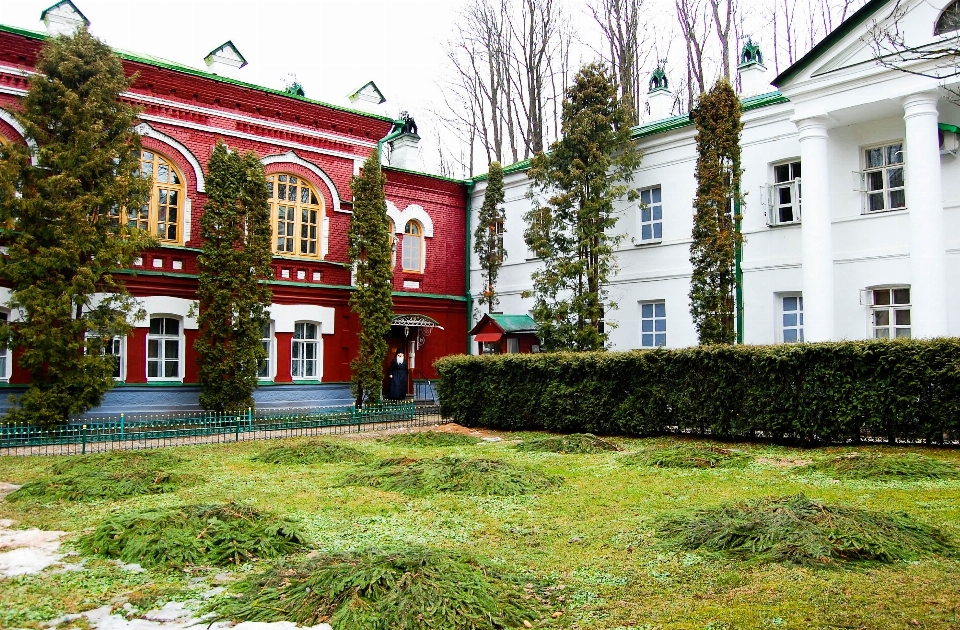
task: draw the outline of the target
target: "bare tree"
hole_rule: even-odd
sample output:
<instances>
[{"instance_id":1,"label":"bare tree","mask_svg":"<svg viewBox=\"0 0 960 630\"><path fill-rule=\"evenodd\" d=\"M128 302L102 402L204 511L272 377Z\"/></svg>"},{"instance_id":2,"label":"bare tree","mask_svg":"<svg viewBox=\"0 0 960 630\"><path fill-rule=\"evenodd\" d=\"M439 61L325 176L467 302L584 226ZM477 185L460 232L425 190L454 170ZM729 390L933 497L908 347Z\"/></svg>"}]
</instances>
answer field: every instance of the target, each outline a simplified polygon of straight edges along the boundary
<instances>
[{"instance_id":1,"label":"bare tree","mask_svg":"<svg viewBox=\"0 0 960 630\"><path fill-rule=\"evenodd\" d=\"M588 5L591 13L601 30L608 50L605 60L609 63L618 82L621 100L631 117L631 124L638 124L640 117L641 87L644 83L641 74L652 48L648 46L649 37L645 22L641 22L641 16L648 11L647 0L592 0Z\"/></svg>"},{"instance_id":2,"label":"bare tree","mask_svg":"<svg viewBox=\"0 0 960 630\"><path fill-rule=\"evenodd\" d=\"M866 41L871 46L876 63L906 73L945 81L960 76L960 12L954 7L948 7L939 18L933 34L941 36L934 41L919 43L907 41L906 33L900 28L907 9L902 0L898 0L887 15L870 23ZM960 100L960 91L952 86L942 85L952 95L955 102Z\"/></svg>"}]
</instances>

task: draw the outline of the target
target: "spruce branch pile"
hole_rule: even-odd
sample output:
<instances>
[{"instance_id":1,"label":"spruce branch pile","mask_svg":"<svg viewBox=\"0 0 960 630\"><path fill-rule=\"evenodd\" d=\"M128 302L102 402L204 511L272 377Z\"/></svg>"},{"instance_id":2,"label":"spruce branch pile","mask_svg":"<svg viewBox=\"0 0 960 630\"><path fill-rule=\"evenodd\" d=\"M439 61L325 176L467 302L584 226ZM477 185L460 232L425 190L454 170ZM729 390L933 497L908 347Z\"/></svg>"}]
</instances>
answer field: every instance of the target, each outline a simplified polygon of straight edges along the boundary
<instances>
[{"instance_id":1,"label":"spruce branch pile","mask_svg":"<svg viewBox=\"0 0 960 630\"><path fill-rule=\"evenodd\" d=\"M960 468L953 464L937 459L913 453L891 455L858 453L851 453L812 463L797 469L797 473L820 473L834 478L849 479L891 481L913 481L955 479L960 478Z\"/></svg>"},{"instance_id":2,"label":"spruce branch pile","mask_svg":"<svg viewBox=\"0 0 960 630\"><path fill-rule=\"evenodd\" d=\"M180 459L162 452L114 452L101 454L72 457L60 461L51 466L51 475L26 484L8 496L6 500L17 501L31 499L41 501L113 501L129 497L170 492L190 483L191 479L175 472Z\"/></svg>"},{"instance_id":3,"label":"spruce branch pile","mask_svg":"<svg viewBox=\"0 0 960 630\"><path fill-rule=\"evenodd\" d=\"M296 445L284 446L274 446L251 458L255 461L274 464L299 465L326 463L334 463L363 461L368 458L367 454L357 449L347 446L328 441L315 440Z\"/></svg>"},{"instance_id":4,"label":"spruce branch pile","mask_svg":"<svg viewBox=\"0 0 960 630\"><path fill-rule=\"evenodd\" d=\"M562 482L559 478L531 469L496 460L444 457L421 460L406 458L395 458L383 460L367 469L347 475L343 481L343 485L369 486L388 491L400 492L413 496L424 496L441 492L461 493L476 496L503 496L525 494L557 487Z\"/></svg>"},{"instance_id":5,"label":"spruce branch pile","mask_svg":"<svg viewBox=\"0 0 960 630\"><path fill-rule=\"evenodd\" d=\"M142 250L154 242L147 232L128 225L128 210L134 214L149 200L150 180L140 176L140 138L134 131L138 109L118 99L134 80L125 76L121 60L104 44L81 27L74 36L51 38L40 52L27 94L12 111L34 149L16 142L0 147L0 229L7 252L0 259L0 281L11 290L11 298L4 306L21 314L18 322L0 322L0 344L22 349L17 363L31 374L30 385L6 419L36 425L57 425L100 404L104 394L113 387L118 358L108 351L114 338L123 337L131 330L130 320L142 316L142 310L127 291L117 271L132 266Z\"/></svg>"},{"instance_id":6,"label":"spruce branch pile","mask_svg":"<svg viewBox=\"0 0 960 630\"><path fill-rule=\"evenodd\" d=\"M903 513L883 514L850 507L829 505L799 495L785 498L770 498L747 502L726 504L719 507L672 515L662 520L659 525L661 536L680 549L719 552L743 559L811 565L822 565L845 561L866 561L891 562L933 555L956 555L957 544L941 530L922 523Z\"/></svg>"},{"instance_id":7,"label":"spruce branch pile","mask_svg":"<svg viewBox=\"0 0 960 630\"><path fill-rule=\"evenodd\" d=\"M220 412L237 412L254 406L252 395L258 384L258 371L267 354L262 344L263 328L270 323L267 309L273 298L268 283L273 278L271 241L272 235L267 186L262 164L254 152L231 152L221 140L215 147L208 165L207 186L208 201L201 219L202 251L198 258L199 335L193 346L199 358L200 403L204 408Z\"/></svg>"},{"instance_id":8,"label":"spruce branch pile","mask_svg":"<svg viewBox=\"0 0 960 630\"><path fill-rule=\"evenodd\" d=\"M735 468L744 466L751 460L748 455L728 449L706 446L679 445L658 449L627 454L620 458L621 463L629 465L637 465L664 468Z\"/></svg>"},{"instance_id":9,"label":"spruce branch pile","mask_svg":"<svg viewBox=\"0 0 960 630\"><path fill-rule=\"evenodd\" d=\"M389 220L386 214L385 181L377 151L372 153L364 164L361 174L351 182L354 200L349 233L349 257L354 266L354 283L356 290L351 294L349 303L359 322L359 343L358 354L351 362L351 386L357 407L380 400L382 392L383 364L388 348L385 336L389 333L392 319L393 235L389 233Z\"/></svg>"},{"instance_id":10,"label":"spruce branch pile","mask_svg":"<svg viewBox=\"0 0 960 630\"><path fill-rule=\"evenodd\" d=\"M384 630L434 628L448 630L490 630L522 627L546 615L537 598L527 598L518 578L483 560L463 553L414 547L394 550L376 550L287 561L243 579L231 586L228 592L207 606L221 618L257 622L291 621L304 627L327 622L338 630Z\"/></svg>"},{"instance_id":11,"label":"spruce branch pile","mask_svg":"<svg viewBox=\"0 0 960 630\"><path fill-rule=\"evenodd\" d=\"M293 522L270 514L264 514L251 507L231 503L223 505L198 505L147 510L113 516L100 523L93 533L80 537L78 545L82 553L116 559L149 567L157 566L179 568L194 565L226 566L261 559L277 558L304 549L307 543L306 537Z\"/></svg>"},{"instance_id":12,"label":"spruce branch pile","mask_svg":"<svg viewBox=\"0 0 960 630\"><path fill-rule=\"evenodd\" d=\"M490 163L484 200L477 217L477 225L474 235L474 251L478 256L483 282L483 292L477 301L479 305L487 304L488 314L497 310L499 302L496 292L496 285L500 269L506 257L503 241L505 214L502 205L504 201L503 168L497 160Z\"/></svg>"},{"instance_id":13,"label":"spruce branch pile","mask_svg":"<svg viewBox=\"0 0 960 630\"><path fill-rule=\"evenodd\" d=\"M621 450L618 446L612 442L600 438L590 433L578 433L567 435L528 439L515 446L517 450L531 452L550 452L572 454L583 454L598 453Z\"/></svg>"},{"instance_id":14,"label":"spruce branch pile","mask_svg":"<svg viewBox=\"0 0 960 630\"><path fill-rule=\"evenodd\" d=\"M533 315L544 350L596 350L606 347L611 326L605 315L617 306L609 299L608 281L615 270L614 248L621 238L615 234L618 219L615 203L621 199L634 200L638 193L629 185L640 162L640 154L630 138L630 115L619 99L613 79L602 64L587 64L578 72L566 93L562 108L562 138L552 145L548 153L539 153L532 159L530 170L532 209L524 216L527 226L524 237L529 249L544 262L532 275L534 304Z\"/></svg>"},{"instance_id":15,"label":"spruce branch pile","mask_svg":"<svg viewBox=\"0 0 960 630\"><path fill-rule=\"evenodd\" d=\"M467 435L437 431L421 431L416 432L396 434L383 441L392 446L405 446L423 448L465 446L475 445L479 442L479 438Z\"/></svg>"},{"instance_id":16,"label":"spruce branch pile","mask_svg":"<svg viewBox=\"0 0 960 630\"><path fill-rule=\"evenodd\" d=\"M735 213L740 204L741 156L739 141L742 128L740 99L727 79L720 79L709 93L703 94L690 115L697 127L696 143L697 147L696 177L697 188L690 258L693 269L690 292L691 312L701 344L732 344L737 339L734 319L736 278L735 273L735 255L743 240L739 230L740 215Z\"/></svg>"}]
</instances>

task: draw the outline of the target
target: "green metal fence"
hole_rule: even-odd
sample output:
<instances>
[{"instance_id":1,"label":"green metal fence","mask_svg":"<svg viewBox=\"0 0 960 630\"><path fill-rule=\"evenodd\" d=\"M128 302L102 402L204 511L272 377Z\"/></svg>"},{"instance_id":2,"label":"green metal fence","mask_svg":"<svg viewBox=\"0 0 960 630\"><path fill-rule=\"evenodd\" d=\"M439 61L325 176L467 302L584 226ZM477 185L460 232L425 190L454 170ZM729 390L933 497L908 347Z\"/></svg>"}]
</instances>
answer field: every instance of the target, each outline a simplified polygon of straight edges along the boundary
<instances>
[{"instance_id":1,"label":"green metal fence","mask_svg":"<svg viewBox=\"0 0 960 630\"><path fill-rule=\"evenodd\" d=\"M204 412L165 415L127 414L106 418L88 418L61 427L45 429L32 426L0 424L0 455L53 455L90 453L119 449L137 449L158 447L344 433L429 425L440 423L439 405L416 405L410 400L369 405L361 410L348 406L307 409L260 410L249 409L244 413L220 414Z\"/></svg>"}]
</instances>

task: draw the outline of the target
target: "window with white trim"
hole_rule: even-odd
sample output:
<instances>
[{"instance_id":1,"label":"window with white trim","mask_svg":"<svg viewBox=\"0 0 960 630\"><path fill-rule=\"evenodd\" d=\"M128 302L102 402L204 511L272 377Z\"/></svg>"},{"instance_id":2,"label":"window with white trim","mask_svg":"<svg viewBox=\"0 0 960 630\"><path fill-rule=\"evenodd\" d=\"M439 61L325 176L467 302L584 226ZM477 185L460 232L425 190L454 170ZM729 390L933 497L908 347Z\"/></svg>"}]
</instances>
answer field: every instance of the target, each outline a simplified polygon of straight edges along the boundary
<instances>
[{"instance_id":1,"label":"window with white trim","mask_svg":"<svg viewBox=\"0 0 960 630\"><path fill-rule=\"evenodd\" d=\"M652 242L662 240L662 206L661 187L657 186L640 191L640 242Z\"/></svg>"},{"instance_id":2,"label":"window with white trim","mask_svg":"<svg viewBox=\"0 0 960 630\"><path fill-rule=\"evenodd\" d=\"M802 294L782 294L779 296L780 316L780 341L784 343L804 342L803 301Z\"/></svg>"},{"instance_id":3,"label":"window with white trim","mask_svg":"<svg viewBox=\"0 0 960 630\"><path fill-rule=\"evenodd\" d=\"M319 375L319 337L320 325L312 322L297 322L295 326L291 356L292 361L291 368L291 374L294 379L316 379Z\"/></svg>"},{"instance_id":4,"label":"window with white trim","mask_svg":"<svg viewBox=\"0 0 960 630\"><path fill-rule=\"evenodd\" d=\"M272 322L268 321L263 324L261 334L261 342L267 357L260 362L258 368L258 379L263 380L267 380L273 377L272 361L273 357L273 345Z\"/></svg>"},{"instance_id":5,"label":"window with white trim","mask_svg":"<svg viewBox=\"0 0 960 630\"><path fill-rule=\"evenodd\" d=\"M147 339L147 378L155 380L178 380L182 378L182 368L181 364L183 343L181 320L171 317L158 316L151 317Z\"/></svg>"},{"instance_id":6,"label":"window with white trim","mask_svg":"<svg viewBox=\"0 0 960 630\"><path fill-rule=\"evenodd\" d=\"M143 150L140 157L139 177L153 180L150 196L146 203L138 208L127 208L125 212L116 207L110 209L110 218L117 223L124 219L129 227L145 230L158 239L161 244L180 244L183 240L183 217L186 192L182 176L171 160L153 151Z\"/></svg>"},{"instance_id":7,"label":"window with white trim","mask_svg":"<svg viewBox=\"0 0 960 630\"><path fill-rule=\"evenodd\" d=\"M422 272L423 246L423 231L419 222L410 220L405 224L402 246L402 266L404 271L415 272Z\"/></svg>"},{"instance_id":8,"label":"window with white trim","mask_svg":"<svg viewBox=\"0 0 960 630\"><path fill-rule=\"evenodd\" d=\"M774 183L769 188L768 211L767 221L769 225L781 225L799 223L801 215L801 164L799 160L773 165L773 173Z\"/></svg>"},{"instance_id":9,"label":"window with white trim","mask_svg":"<svg viewBox=\"0 0 960 630\"><path fill-rule=\"evenodd\" d=\"M91 334L87 334L88 345L87 349L88 353L92 348L98 348L100 356L104 356L108 355L116 358L116 362L113 373L113 378L121 381L124 377L125 358L124 345L124 339L120 337L113 337L101 342L98 336Z\"/></svg>"},{"instance_id":10,"label":"window with white trim","mask_svg":"<svg viewBox=\"0 0 960 630\"><path fill-rule=\"evenodd\" d=\"M666 327L665 304L663 301L641 303L641 347L659 347L666 346Z\"/></svg>"},{"instance_id":11,"label":"window with white trim","mask_svg":"<svg viewBox=\"0 0 960 630\"><path fill-rule=\"evenodd\" d=\"M905 209L904 153L902 143L898 142L864 149L861 187L864 197L864 211L869 213L890 210Z\"/></svg>"},{"instance_id":12,"label":"window with white trim","mask_svg":"<svg viewBox=\"0 0 960 630\"><path fill-rule=\"evenodd\" d=\"M281 255L313 258L322 258L322 241L323 204L322 198L309 183L297 176L288 174L275 174L267 177L267 187L270 200L271 215L274 231L274 252Z\"/></svg>"},{"instance_id":13,"label":"window with white trim","mask_svg":"<svg viewBox=\"0 0 960 630\"><path fill-rule=\"evenodd\" d=\"M911 338L910 287L890 287L871 290L871 322L874 339Z\"/></svg>"},{"instance_id":14,"label":"window with white trim","mask_svg":"<svg viewBox=\"0 0 960 630\"><path fill-rule=\"evenodd\" d=\"M0 380L9 380L12 364L9 348L4 344L0 346ZM9 321L9 314L4 311L0 311L0 322L5 323Z\"/></svg>"}]
</instances>

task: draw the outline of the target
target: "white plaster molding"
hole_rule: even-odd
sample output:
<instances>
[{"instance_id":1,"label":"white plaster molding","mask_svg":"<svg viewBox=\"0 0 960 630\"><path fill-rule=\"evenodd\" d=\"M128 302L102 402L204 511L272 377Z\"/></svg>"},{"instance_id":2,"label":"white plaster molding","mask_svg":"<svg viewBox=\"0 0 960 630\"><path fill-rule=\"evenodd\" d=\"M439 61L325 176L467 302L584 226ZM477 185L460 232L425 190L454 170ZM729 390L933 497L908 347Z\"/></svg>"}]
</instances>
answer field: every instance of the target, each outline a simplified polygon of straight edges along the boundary
<instances>
[{"instance_id":1,"label":"white plaster molding","mask_svg":"<svg viewBox=\"0 0 960 630\"><path fill-rule=\"evenodd\" d=\"M196 188L198 192L205 192L205 176L198 160L194 154L184 145L175 139L155 129L145 122L142 122L135 127L135 132L144 137L152 138L169 146L176 151L190 164L193 171L196 183Z\"/></svg>"},{"instance_id":2,"label":"white plaster molding","mask_svg":"<svg viewBox=\"0 0 960 630\"><path fill-rule=\"evenodd\" d=\"M185 196L183 219L183 242L187 243L191 240L192 226L192 202L189 196Z\"/></svg>"},{"instance_id":3,"label":"white plaster molding","mask_svg":"<svg viewBox=\"0 0 960 630\"><path fill-rule=\"evenodd\" d=\"M145 317L134 322L135 326L142 327L149 326L149 318L167 315L182 318L184 330L197 330L198 326L196 316L190 313L195 301L186 299L167 296L149 296L137 298L145 313Z\"/></svg>"},{"instance_id":4,"label":"white plaster molding","mask_svg":"<svg viewBox=\"0 0 960 630\"><path fill-rule=\"evenodd\" d=\"M261 163L265 166L273 164L283 164L285 163L296 164L305 168L315 175L327 186L330 191L333 202L333 207L334 211L339 211L341 204L340 196L334 184L328 175L318 166L300 157L294 151L290 151L284 154L269 155L261 159Z\"/></svg>"},{"instance_id":5,"label":"white plaster molding","mask_svg":"<svg viewBox=\"0 0 960 630\"><path fill-rule=\"evenodd\" d=\"M23 127L15 118L11 113L4 109L0 108L0 120L2 120L8 124L16 130L27 144L31 151L31 162L35 167L37 164L36 152L37 148L35 141L26 137L26 133Z\"/></svg>"},{"instance_id":6,"label":"white plaster molding","mask_svg":"<svg viewBox=\"0 0 960 630\"><path fill-rule=\"evenodd\" d=\"M432 238L434 235L434 230L432 220L423 207L417 204L412 204L406 207L403 211L399 211L396 205L387 199L387 216L393 220L394 224L394 230L396 234L402 234L406 223L412 220L418 221L423 227L424 236Z\"/></svg>"},{"instance_id":7,"label":"white plaster molding","mask_svg":"<svg viewBox=\"0 0 960 630\"><path fill-rule=\"evenodd\" d=\"M294 333L296 322L315 322L320 324L320 335L330 335L334 333L335 318L336 312L334 308L314 305L299 305L271 304L267 309L274 324L274 332L287 333Z\"/></svg>"}]
</instances>

